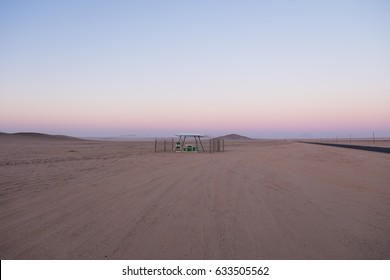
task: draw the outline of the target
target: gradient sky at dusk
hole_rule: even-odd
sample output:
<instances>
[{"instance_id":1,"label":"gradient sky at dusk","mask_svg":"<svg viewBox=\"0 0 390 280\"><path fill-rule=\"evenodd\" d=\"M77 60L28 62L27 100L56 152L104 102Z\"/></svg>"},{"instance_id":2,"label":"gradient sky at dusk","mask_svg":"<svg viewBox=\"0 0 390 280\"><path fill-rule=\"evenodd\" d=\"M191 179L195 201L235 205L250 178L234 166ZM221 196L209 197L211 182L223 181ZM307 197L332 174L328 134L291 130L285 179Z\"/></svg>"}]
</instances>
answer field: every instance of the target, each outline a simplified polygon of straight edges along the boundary
<instances>
[{"instance_id":1,"label":"gradient sky at dusk","mask_svg":"<svg viewBox=\"0 0 390 280\"><path fill-rule=\"evenodd\" d=\"M79 136L114 136L132 134L143 136L168 136L181 131L193 131L213 135L238 133L253 137L329 137L370 136L373 130L379 136L390 136L390 1L250 1L246 0L182 1L1 1L0 2L0 132L32 131Z\"/></svg>"}]
</instances>

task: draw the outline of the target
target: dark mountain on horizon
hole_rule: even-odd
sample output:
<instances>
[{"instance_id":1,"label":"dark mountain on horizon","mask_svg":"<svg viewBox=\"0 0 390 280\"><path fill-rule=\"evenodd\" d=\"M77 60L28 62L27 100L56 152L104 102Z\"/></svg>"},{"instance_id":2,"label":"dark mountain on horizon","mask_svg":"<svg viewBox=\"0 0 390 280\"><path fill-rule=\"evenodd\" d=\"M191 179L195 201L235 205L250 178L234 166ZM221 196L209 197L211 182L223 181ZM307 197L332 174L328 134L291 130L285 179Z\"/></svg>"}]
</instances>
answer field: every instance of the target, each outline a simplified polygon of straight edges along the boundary
<instances>
[{"instance_id":1,"label":"dark mountain on horizon","mask_svg":"<svg viewBox=\"0 0 390 280\"><path fill-rule=\"evenodd\" d=\"M215 139L219 139L230 140L253 140L253 139L248 137L237 134L230 134L226 135L213 138Z\"/></svg>"},{"instance_id":2,"label":"dark mountain on horizon","mask_svg":"<svg viewBox=\"0 0 390 280\"><path fill-rule=\"evenodd\" d=\"M33 132L26 132L8 133L0 132L0 136L3 137L7 137L21 139L28 139L47 140L82 140L82 139L74 137L63 135L54 135L41 133Z\"/></svg>"}]
</instances>

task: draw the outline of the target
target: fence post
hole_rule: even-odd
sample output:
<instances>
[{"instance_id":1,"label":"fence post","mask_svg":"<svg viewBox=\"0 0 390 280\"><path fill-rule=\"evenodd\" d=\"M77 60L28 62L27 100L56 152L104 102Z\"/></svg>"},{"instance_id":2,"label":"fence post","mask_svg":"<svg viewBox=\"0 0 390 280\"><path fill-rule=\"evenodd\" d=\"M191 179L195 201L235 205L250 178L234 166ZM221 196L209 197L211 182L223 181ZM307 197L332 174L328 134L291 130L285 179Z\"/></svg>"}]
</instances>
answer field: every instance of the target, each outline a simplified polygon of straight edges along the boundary
<instances>
[{"instance_id":1,"label":"fence post","mask_svg":"<svg viewBox=\"0 0 390 280\"><path fill-rule=\"evenodd\" d=\"M157 151L157 139L155 139L155 154Z\"/></svg>"},{"instance_id":2,"label":"fence post","mask_svg":"<svg viewBox=\"0 0 390 280\"><path fill-rule=\"evenodd\" d=\"M166 152L166 140L164 138L164 152Z\"/></svg>"}]
</instances>

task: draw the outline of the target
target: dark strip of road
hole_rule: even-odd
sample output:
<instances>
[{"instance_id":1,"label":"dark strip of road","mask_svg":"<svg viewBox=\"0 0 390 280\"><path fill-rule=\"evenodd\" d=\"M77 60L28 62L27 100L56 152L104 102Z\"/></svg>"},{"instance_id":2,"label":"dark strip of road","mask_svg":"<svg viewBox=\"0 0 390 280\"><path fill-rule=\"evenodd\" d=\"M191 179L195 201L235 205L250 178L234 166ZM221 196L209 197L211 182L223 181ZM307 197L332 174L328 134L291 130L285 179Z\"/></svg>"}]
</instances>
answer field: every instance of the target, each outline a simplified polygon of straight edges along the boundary
<instances>
[{"instance_id":1,"label":"dark strip of road","mask_svg":"<svg viewBox=\"0 0 390 280\"><path fill-rule=\"evenodd\" d=\"M298 141L301 143L313 144L320 145L337 147L344 148L354 149L368 151L375 152L386 153L390 154L390 147L384 147L366 146L356 145L340 144L326 143L310 142Z\"/></svg>"}]
</instances>

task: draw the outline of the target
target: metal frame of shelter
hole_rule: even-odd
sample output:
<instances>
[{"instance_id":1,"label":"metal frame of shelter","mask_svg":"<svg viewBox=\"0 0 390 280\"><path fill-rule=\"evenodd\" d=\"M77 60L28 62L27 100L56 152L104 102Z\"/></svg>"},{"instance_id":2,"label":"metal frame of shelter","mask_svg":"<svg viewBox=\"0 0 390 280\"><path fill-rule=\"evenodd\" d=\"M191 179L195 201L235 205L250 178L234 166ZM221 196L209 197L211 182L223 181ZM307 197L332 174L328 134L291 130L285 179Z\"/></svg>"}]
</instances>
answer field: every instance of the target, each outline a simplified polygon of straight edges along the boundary
<instances>
[{"instance_id":1,"label":"metal frame of shelter","mask_svg":"<svg viewBox=\"0 0 390 280\"><path fill-rule=\"evenodd\" d=\"M205 136L200 134L194 133L178 133L180 134L175 135L179 137L180 150L179 151L181 152L182 152L184 147L186 138L189 137L194 137L196 147L196 151L198 152L200 151L199 148L198 141L204 153L204 151L205 151L202 143L200 138ZM175 151L178 151L177 148L176 147Z\"/></svg>"}]
</instances>

